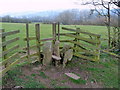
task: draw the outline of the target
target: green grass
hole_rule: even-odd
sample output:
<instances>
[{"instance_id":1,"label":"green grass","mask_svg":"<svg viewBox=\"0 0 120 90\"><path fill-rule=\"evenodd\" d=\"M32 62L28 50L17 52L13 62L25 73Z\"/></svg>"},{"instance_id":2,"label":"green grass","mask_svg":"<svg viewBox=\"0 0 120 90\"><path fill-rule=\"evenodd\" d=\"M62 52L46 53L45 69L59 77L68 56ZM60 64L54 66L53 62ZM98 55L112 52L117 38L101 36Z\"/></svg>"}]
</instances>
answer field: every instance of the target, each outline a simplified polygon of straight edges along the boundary
<instances>
[{"instance_id":1,"label":"green grass","mask_svg":"<svg viewBox=\"0 0 120 90\"><path fill-rule=\"evenodd\" d=\"M48 78L48 76L46 76L44 72L40 72L39 75L40 76L43 78Z\"/></svg>"},{"instance_id":2,"label":"green grass","mask_svg":"<svg viewBox=\"0 0 120 90\"><path fill-rule=\"evenodd\" d=\"M2 24L2 28L5 29L6 33L7 31L20 30L20 33L21 34L15 35L20 37L20 41L17 43L20 44L21 47L25 47L26 44L23 40L24 37L25 39L26 35L26 25L24 23L0 23L1 24ZM107 36L107 28L104 26L94 26L84 25L86 26L82 25L76 25L76 27L78 27L83 31L87 31L93 33L99 34L103 36L100 37L105 38L107 38L106 34ZM40 32L41 38L41 39L46 38L52 37L52 25L50 24L40 24L41 27L40 28L41 32L40 30L41 34ZM30 36L35 36L35 23L31 23L33 24L29 24ZM59 26L62 27L75 28L75 25L63 25ZM60 32L67 32L69 31L65 31L60 28ZM29 42L31 43L32 46L35 42L36 41L34 41ZM14 37L16 36L11 37L10 35L10 38L8 36L8 40L9 39ZM102 42L104 45L102 46L106 45L104 44L106 43Z\"/></svg>"},{"instance_id":3,"label":"green grass","mask_svg":"<svg viewBox=\"0 0 120 90\"><path fill-rule=\"evenodd\" d=\"M118 63L117 59L109 56L110 55L104 54L102 52L100 62L93 62L80 60L79 62L81 63L85 62L84 64L74 63L70 62L67 67L69 68L72 67L78 67L82 70L84 71L91 72L91 74L89 80L89 81L93 81L102 82L103 86L103 87L108 88L118 88ZM8 73L9 74L4 77L3 76L3 80L2 84L6 84L7 79L10 78L15 81L15 84L19 86L20 85L21 85L27 88L38 88L45 87L41 82L37 81L34 80L35 74L31 74L31 76L27 77L25 77L29 79L27 81L23 81L25 80L19 78L18 75L19 77L22 73L20 68L18 68L22 66L23 65L18 65L16 69L15 67L14 69L9 71ZM8 40L15 37L19 36L20 38L20 40L18 42L8 45L7 48L13 47L15 44L19 44L21 48L25 47L27 43L22 40L26 37L25 24L21 23L2 23L2 28L4 28L6 32L14 30L20 30L21 33L13 36L7 37L7 41ZM98 26L80 25L76 25L76 26L80 28L81 30L90 32L98 34L100 34L102 38L107 38L107 28L104 26ZM45 24L41 24L41 39L46 38L52 37L52 25L48 24L50 25ZM35 36L35 24L33 23L31 24L30 25L30 36ZM78 84L85 84L86 82L86 81L81 79L77 81L73 80L70 79L71 82ZM56 85L57 82L54 80L52 80L51 83L51 85L57 88L62 88L62 86L59 86ZM107 47L107 43L106 41L102 41L102 45L101 46L102 48L106 48ZM48 78L45 74L44 72L40 72L39 75L40 76L43 78ZM61 25L61 27L65 26L63 27L75 28L75 25L66 25ZM30 41L30 45L33 45L37 42L35 41ZM63 31L62 28L60 32L69 32L67 31ZM69 38L65 38L66 39L71 39ZM64 38L63 36L62 39L64 39ZM63 86L63 87L67 87L65 86ZM17 49L20 50L22 49ZM63 80L62 82L64 82Z\"/></svg>"}]
</instances>

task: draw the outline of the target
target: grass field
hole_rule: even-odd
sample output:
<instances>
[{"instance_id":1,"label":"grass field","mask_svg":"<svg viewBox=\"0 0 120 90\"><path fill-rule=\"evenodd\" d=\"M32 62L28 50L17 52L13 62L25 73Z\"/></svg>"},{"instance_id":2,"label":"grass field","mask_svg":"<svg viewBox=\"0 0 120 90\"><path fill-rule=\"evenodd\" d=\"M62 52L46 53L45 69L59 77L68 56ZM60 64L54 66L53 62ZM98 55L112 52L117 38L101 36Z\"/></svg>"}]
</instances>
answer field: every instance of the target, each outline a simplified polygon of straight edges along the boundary
<instances>
[{"instance_id":1,"label":"grass field","mask_svg":"<svg viewBox=\"0 0 120 90\"><path fill-rule=\"evenodd\" d=\"M20 35L19 33L20 41L18 43L22 46L20 47L24 47L26 44L23 40L23 38L27 37L26 36L26 26L25 24L17 23L2 23L2 28L5 29L6 33L8 31L16 30L20 30ZM75 28L75 27L79 28L84 31L87 31L93 33L102 35L101 36L101 38L107 38L106 34L107 36L107 28L104 26L96 26L82 25L61 25L60 27L64 27ZM52 25L50 24L40 24L41 28L40 26L41 31L40 35L41 33L41 39L46 38L52 37ZM35 36L35 24L33 23L34 24L29 24L30 28L29 26L30 32L30 36ZM102 43L103 44L101 45L105 47L107 45L107 41L103 41ZM66 32L68 31L64 31L60 28L60 32ZM32 40L31 44L35 43L33 41ZM9 40L9 37L8 38Z\"/></svg>"},{"instance_id":2,"label":"grass field","mask_svg":"<svg viewBox=\"0 0 120 90\"><path fill-rule=\"evenodd\" d=\"M47 76L47 72L49 72L49 70L45 72L45 71L34 72L30 71L29 74L23 73L24 69L22 69L23 65L17 65L14 69L9 71L8 73L9 74L4 77L3 78L3 86L7 87L8 86L9 88L10 83L14 83L14 85L21 86L23 86L27 88L44 88L48 87L57 88L70 88L71 86L72 85L78 87L80 86L78 85L84 85L79 87L87 87L87 83L86 85L87 82L89 87L89 82L94 84L93 86L94 88L96 84L94 83L99 83L101 88L118 88L118 59L110 56L104 53L101 53L101 58L100 62L95 62L85 61L81 59L77 58L75 58L73 62L69 63L65 70L62 71L62 73L66 70L70 70L76 71L76 72L75 73L81 76L81 80L77 81L71 79L67 79L67 77L63 75L62 78L64 79L60 81L58 78L54 79L48 75ZM15 35L20 37L20 41L19 41L8 46L8 47L12 47L15 44L20 44L21 48L26 46L26 42L22 41L24 40L22 39L26 37L26 29L25 24L18 23L0 23L1 24L2 24L2 28L6 30L4 31L20 30L21 33L19 35ZM102 38L107 38L107 28L103 26L98 26L80 25L61 25L61 27L66 27L73 28L78 27L84 31L87 31L93 33L100 34ZM48 38L52 36L52 25L48 24L41 24L41 38ZM35 36L35 23L31 23L33 24L30 24L30 36ZM101 46L102 48L106 48L107 46L107 41L102 41L102 45ZM86 73L88 73L85 75L89 76L87 80L84 78L84 74L82 77L82 73ZM56 75L57 72L52 72L53 76ZM32 40L31 45L32 45L36 42ZM9 37L6 39L10 39L15 37ZM47 85L49 81L51 85L47 86ZM66 32L68 31L63 31L61 28L61 32ZM76 68L80 71L79 72L75 70L77 69ZM11 80L11 82L8 82L8 80ZM38 79L40 78L41 80L39 81ZM29 69L25 70L28 71L29 71ZM66 83L69 82L70 84ZM63 83L62 85L60 84Z\"/></svg>"}]
</instances>

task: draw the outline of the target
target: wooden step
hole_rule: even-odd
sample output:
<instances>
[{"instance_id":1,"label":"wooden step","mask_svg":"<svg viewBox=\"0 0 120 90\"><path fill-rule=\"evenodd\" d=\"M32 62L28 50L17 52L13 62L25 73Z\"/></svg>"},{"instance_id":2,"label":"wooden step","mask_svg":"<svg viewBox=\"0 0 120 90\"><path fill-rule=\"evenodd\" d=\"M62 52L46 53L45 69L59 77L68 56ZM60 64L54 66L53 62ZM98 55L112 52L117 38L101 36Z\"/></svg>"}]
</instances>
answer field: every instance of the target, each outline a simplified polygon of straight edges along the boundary
<instances>
[{"instance_id":1,"label":"wooden step","mask_svg":"<svg viewBox=\"0 0 120 90\"><path fill-rule=\"evenodd\" d=\"M54 55L52 55L52 58L56 60L61 60L61 57L58 57Z\"/></svg>"},{"instance_id":2,"label":"wooden step","mask_svg":"<svg viewBox=\"0 0 120 90\"><path fill-rule=\"evenodd\" d=\"M78 80L80 77L76 75L73 73L65 73L65 74L73 79Z\"/></svg>"}]
</instances>

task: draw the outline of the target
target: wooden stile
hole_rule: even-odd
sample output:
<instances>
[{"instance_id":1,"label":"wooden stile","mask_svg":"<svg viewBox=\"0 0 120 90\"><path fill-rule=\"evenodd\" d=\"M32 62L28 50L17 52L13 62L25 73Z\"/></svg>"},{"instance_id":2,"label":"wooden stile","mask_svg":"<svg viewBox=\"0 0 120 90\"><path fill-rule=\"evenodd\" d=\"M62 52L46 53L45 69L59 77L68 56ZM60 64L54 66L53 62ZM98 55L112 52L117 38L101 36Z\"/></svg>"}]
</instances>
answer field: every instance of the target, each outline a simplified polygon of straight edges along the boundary
<instances>
[{"instance_id":1,"label":"wooden stile","mask_svg":"<svg viewBox=\"0 0 120 90\"><path fill-rule=\"evenodd\" d=\"M40 25L38 24L35 25L36 31L36 40L38 51L38 52L39 61L42 63L41 56L41 52L40 41L41 43L40 38Z\"/></svg>"},{"instance_id":2,"label":"wooden stile","mask_svg":"<svg viewBox=\"0 0 120 90\"><path fill-rule=\"evenodd\" d=\"M26 33L27 45L27 55L28 61L30 64L30 51L29 38L29 24L27 22L26 27Z\"/></svg>"}]
</instances>

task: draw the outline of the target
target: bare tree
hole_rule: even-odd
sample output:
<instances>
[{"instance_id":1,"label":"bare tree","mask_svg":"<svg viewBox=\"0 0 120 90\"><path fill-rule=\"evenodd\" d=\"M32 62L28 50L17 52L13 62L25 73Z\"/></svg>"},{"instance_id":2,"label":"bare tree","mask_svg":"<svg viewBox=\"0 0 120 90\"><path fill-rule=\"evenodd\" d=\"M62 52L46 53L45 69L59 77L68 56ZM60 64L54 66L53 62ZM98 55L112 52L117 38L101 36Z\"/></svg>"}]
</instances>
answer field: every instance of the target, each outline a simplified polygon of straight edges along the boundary
<instances>
[{"instance_id":1,"label":"bare tree","mask_svg":"<svg viewBox=\"0 0 120 90\"><path fill-rule=\"evenodd\" d=\"M91 11L91 15L92 13L93 15L94 11L98 13L100 16L104 16L106 20L105 19L105 23L108 29L108 40L109 38L108 43L108 48L110 48L111 42L110 29L111 29L110 24L111 20L110 22L111 19L111 17L110 13L114 13L114 14L118 15L118 27L117 25L118 29L118 46L120 50L120 39L119 41L120 37L120 33L119 35L120 31L119 29L120 25L120 8L119 10L120 4L120 0L108 0L110 1L106 0L92 0L86 1L88 0L82 0L82 3L80 4L85 5L93 5L94 6L94 10L92 7ZM74 3L78 3L77 4L81 1L77 0L78 1Z\"/></svg>"}]
</instances>

